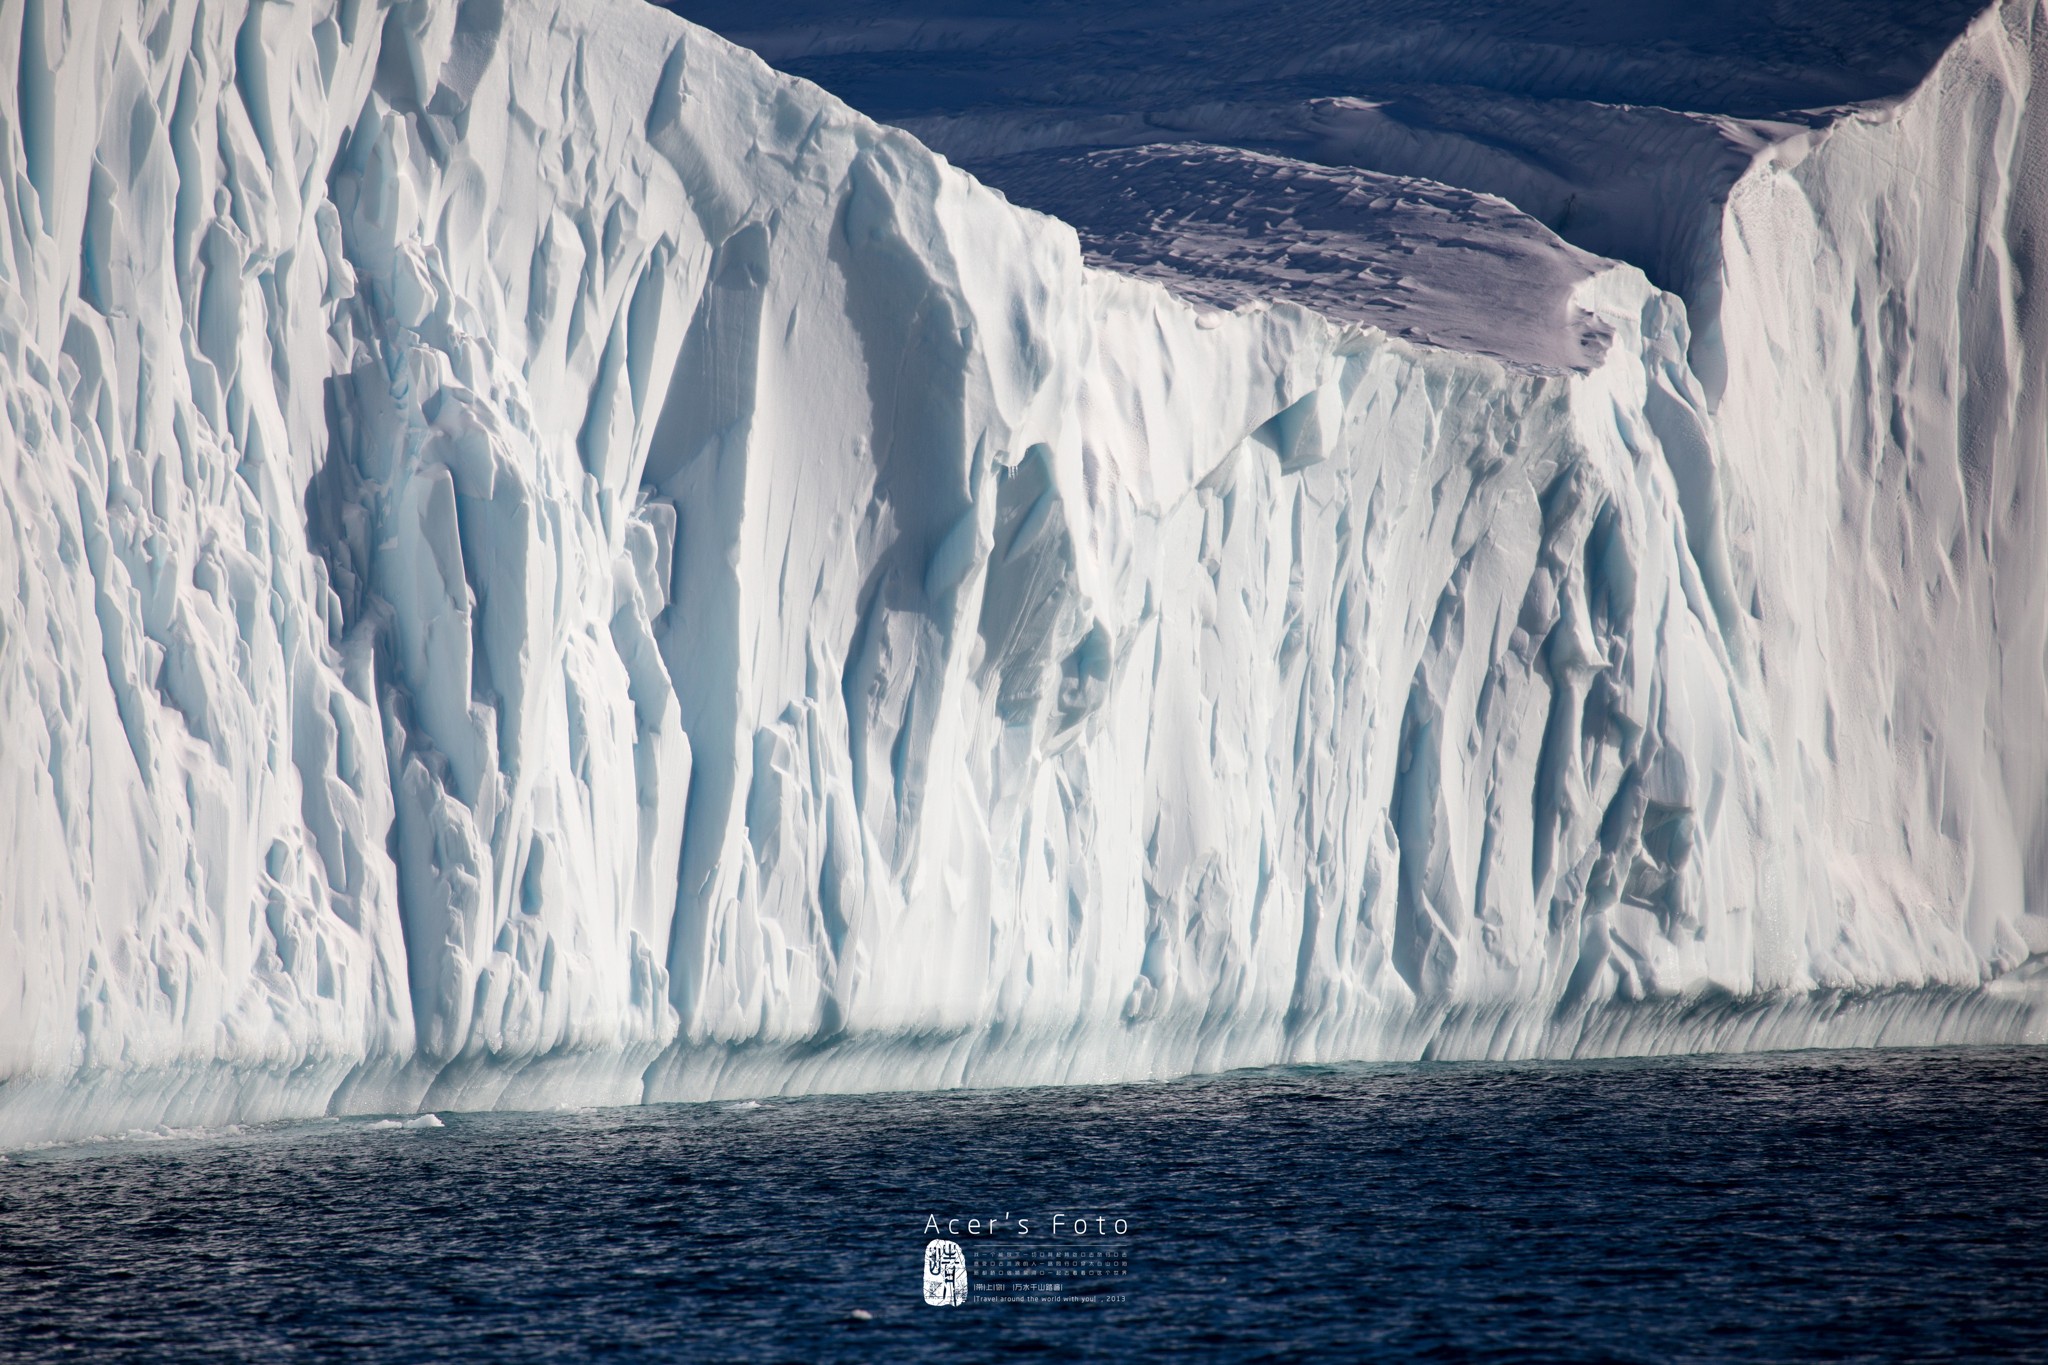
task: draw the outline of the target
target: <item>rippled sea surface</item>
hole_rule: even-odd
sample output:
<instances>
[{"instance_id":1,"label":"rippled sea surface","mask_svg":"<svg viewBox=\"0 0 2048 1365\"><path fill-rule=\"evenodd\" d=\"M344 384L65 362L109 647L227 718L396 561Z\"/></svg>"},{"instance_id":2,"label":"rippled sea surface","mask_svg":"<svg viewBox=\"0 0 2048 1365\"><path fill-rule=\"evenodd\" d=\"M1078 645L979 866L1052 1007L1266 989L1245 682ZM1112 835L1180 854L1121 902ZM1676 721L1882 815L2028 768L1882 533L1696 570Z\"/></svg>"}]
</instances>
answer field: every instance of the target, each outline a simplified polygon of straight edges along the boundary
<instances>
[{"instance_id":1,"label":"rippled sea surface","mask_svg":"<svg viewBox=\"0 0 2048 1365\"><path fill-rule=\"evenodd\" d=\"M1394 1357L1559 1359L2048 1358L2048 1050L1796 1054L1650 1062L1279 1069L1148 1086L803 1099L529 1115L446 1115L440 1128L341 1120L16 1152L0 1168L0 1357L27 1359L904 1359L1048 1353L1064 1360ZM927 1307L921 1271L933 1224L950 1222L970 1271L965 1305ZM999 1266L1068 1291L1015 1303L985 1289ZM1127 1274L1077 1278L1067 1264L1128 1266Z\"/></svg>"}]
</instances>

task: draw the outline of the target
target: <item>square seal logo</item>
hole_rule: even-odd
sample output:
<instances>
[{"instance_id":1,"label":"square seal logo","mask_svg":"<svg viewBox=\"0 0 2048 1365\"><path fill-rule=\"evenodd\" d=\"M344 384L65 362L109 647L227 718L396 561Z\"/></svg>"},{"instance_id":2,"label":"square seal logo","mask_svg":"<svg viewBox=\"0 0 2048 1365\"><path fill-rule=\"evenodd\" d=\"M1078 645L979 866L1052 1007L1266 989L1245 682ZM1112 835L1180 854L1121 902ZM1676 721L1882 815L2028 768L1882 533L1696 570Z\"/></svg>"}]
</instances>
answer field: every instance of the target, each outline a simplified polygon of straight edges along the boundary
<instances>
[{"instance_id":1,"label":"square seal logo","mask_svg":"<svg viewBox=\"0 0 2048 1365\"><path fill-rule=\"evenodd\" d=\"M968 1277L964 1253L958 1243L943 1239L934 1239L928 1243L924 1253L923 1278L924 1302L934 1306L957 1306L967 1301Z\"/></svg>"}]
</instances>

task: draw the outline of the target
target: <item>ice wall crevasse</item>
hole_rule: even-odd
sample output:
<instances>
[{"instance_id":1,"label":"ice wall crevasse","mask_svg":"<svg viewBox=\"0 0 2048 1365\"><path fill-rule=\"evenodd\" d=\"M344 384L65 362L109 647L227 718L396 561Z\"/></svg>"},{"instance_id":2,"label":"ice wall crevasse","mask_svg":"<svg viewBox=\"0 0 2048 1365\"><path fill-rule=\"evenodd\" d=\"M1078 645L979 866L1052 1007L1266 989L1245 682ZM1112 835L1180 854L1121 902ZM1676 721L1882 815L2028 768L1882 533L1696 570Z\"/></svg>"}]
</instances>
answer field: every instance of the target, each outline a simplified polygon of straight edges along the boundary
<instances>
[{"instance_id":1,"label":"ice wall crevasse","mask_svg":"<svg viewBox=\"0 0 2048 1365\"><path fill-rule=\"evenodd\" d=\"M1011 207L917 145L679 20L615 0L100 7L0 4L14 94L0 114L0 379L10 455L0 473L0 839L0 1131L15 1138L339 1109L545 1104L800 1088L1127 1076L1297 1058L1565 1052L2026 1034L2028 1001L1981 989L2028 957L2040 842L2041 576L2022 564L2039 501L2032 262L2031 10L1981 20L1916 97L1759 164L1728 203L1719 403L1693 377L1683 310L1626 266L1594 272L1572 296L1613 338L1580 369L1545 372L1403 343L1290 306L1201 310L1148 283L1084 269L1070 229ZM1943 652L2002 661L1981 690L1923 686Z\"/></svg>"}]
</instances>

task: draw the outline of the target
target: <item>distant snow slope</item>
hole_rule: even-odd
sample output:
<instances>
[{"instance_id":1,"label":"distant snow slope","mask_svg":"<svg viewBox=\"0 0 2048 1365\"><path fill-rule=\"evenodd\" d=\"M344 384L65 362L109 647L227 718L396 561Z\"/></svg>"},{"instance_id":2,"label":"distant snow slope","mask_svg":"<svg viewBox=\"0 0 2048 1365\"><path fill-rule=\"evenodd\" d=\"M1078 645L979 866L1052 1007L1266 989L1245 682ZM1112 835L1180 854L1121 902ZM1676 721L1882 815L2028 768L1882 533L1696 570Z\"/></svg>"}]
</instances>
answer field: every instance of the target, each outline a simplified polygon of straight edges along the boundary
<instances>
[{"instance_id":1,"label":"distant snow slope","mask_svg":"<svg viewBox=\"0 0 2048 1365\"><path fill-rule=\"evenodd\" d=\"M1424 80L1493 72L1488 119L1534 100L1551 143L1418 133L1410 166L1214 133L1072 138L995 107L921 113L1076 217L1113 273L1086 269L1074 229L1010 204L897 131L636 0L0 3L0 423L0 1142L274 1115L1122 1077L1282 1060L2040 1038L2048 845L2048 618L2038 257L2043 175L2034 5L1960 19L1781 25L1764 56L1745 11L1683 21L1679 48L1569 28L1547 9L1342 10L1352 30L1259 28L1229 5L1175 10L1194 94L1220 104L1239 78L1322 82L1256 118L1314 118L1330 146L1374 147L1395 106L1319 75L1392 63ZM1112 123L1148 113L1158 69L1093 39L1059 50L1060 85ZM1467 167L1561 167L1565 146L1593 147L1570 223ZM1690 64L1706 97L1690 112L1603 107ZM911 35L1029 56L1017 15ZM1876 104L1790 117L1787 90Z\"/></svg>"},{"instance_id":2,"label":"distant snow slope","mask_svg":"<svg viewBox=\"0 0 2048 1365\"><path fill-rule=\"evenodd\" d=\"M1692 298L1718 274L1718 206L1763 143L1827 121L1830 108L1891 101L1913 90L1984 5L1983 0L1818 0L1794 4L1620 0L997 0L786 0L770 9L742 0L665 0L669 7L758 51L776 66L817 82L873 117L910 128L937 151L1035 208L1035 181L1020 195L1000 157L1152 143L1199 142L1436 181L1507 198L1578 246L1640 266L1656 284ZM1096 209L1074 218L1088 246Z\"/></svg>"}]
</instances>

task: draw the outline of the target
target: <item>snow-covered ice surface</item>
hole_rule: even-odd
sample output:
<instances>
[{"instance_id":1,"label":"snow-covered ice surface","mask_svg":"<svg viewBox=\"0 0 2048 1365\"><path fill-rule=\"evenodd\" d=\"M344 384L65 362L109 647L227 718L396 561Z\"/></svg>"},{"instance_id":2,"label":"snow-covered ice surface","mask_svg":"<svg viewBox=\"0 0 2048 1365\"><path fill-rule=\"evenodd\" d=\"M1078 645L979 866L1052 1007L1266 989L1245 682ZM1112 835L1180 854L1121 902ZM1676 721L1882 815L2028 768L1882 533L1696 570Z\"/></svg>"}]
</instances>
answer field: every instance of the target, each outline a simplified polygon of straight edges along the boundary
<instances>
[{"instance_id":1,"label":"snow-covered ice surface","mask_svg":"<svg viewBox=\"0 0 2048 1365\"><path fill-rule=\"evenodd\" d=\"M1612 332L1573 297L1577 288L1614 264L1574 248L1501 199L1424 180L1334 168L1203 143L1010 155L980 168L1018 201L1087 227L1086 254L1093 263L1158 280L1185 297L1223 308L1284 300L1420 342L1555 371L1597 366Z\"/></svg>"},{"instance_id":2,"label":"snow-covered ice surface","mask_svg":"<svg viewBox=\"0 0 2048 1365\"><path fill-rule=\"evenodd\" d=\"M1178 103L1128 45L1020 39L1039 21L1091 32L1052 5L809 26L792 5L780 61L849 52L901 88L906 52L995 53L1025 86L968 61L949 96L882 112L1081 226L1023 211L897 131L638 0L0 2L0 411L0 1142L342 1113L1144 1076L1290 1059L1590 1053L2042 1037L2048 848L2047 321L2032 290L2048 188L2035 3L1970 14L1819 6L1779 22L1688 6L1677 37L1572 25L1544 6L1182 6L1131 31L1175 33Z\"/></svg>"}]
</instances>

